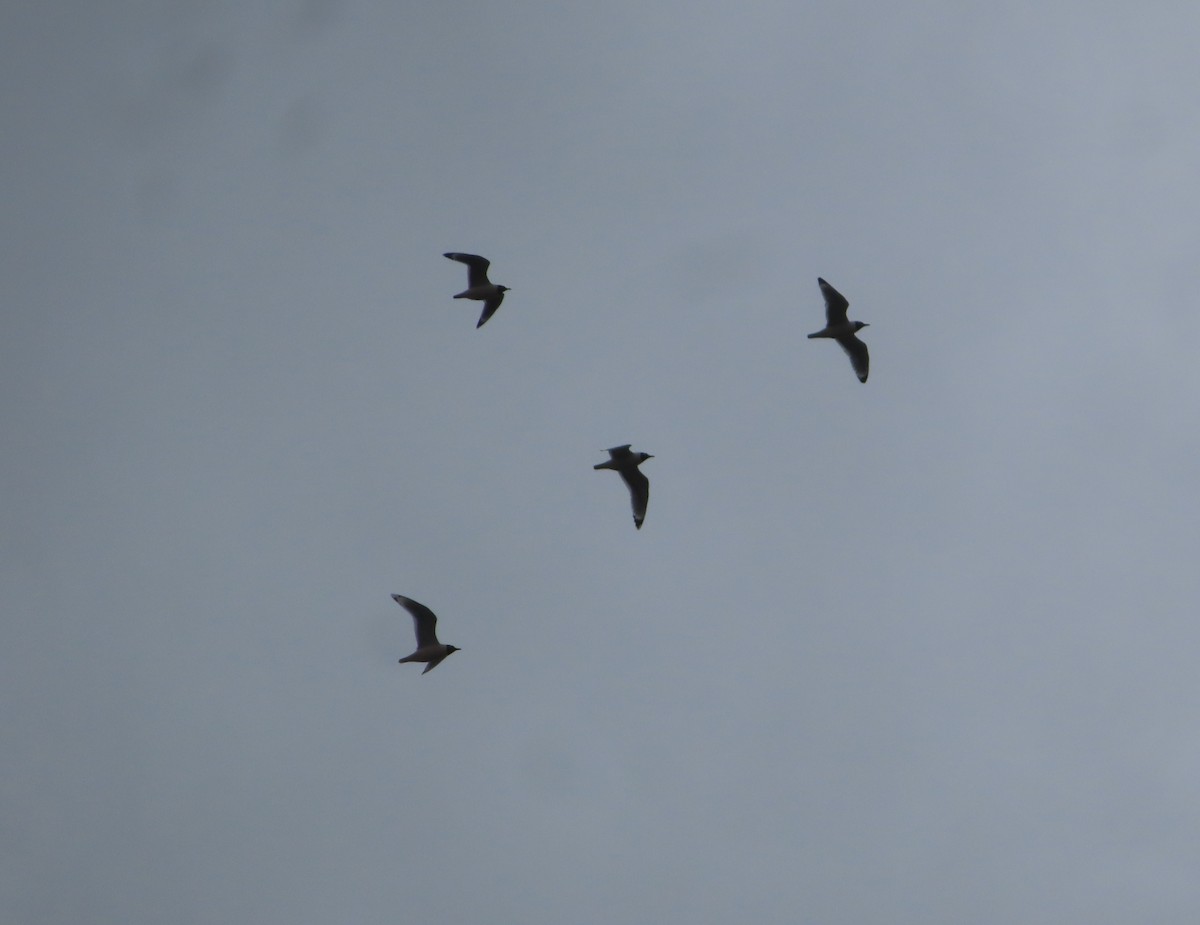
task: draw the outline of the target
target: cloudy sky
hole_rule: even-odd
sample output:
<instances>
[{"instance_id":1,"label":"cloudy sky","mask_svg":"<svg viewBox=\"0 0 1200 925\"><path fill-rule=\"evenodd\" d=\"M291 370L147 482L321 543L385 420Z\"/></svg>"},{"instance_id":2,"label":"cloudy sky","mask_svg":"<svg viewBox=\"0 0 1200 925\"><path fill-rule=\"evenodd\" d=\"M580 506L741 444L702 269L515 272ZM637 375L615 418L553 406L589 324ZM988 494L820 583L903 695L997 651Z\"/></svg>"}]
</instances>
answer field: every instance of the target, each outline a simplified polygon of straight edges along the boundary
<instances>
[{"instance_id":1,"label":"cloudy sky","mask_svg":"<svg viewBox=\"0 0 1200 925\"><path fill-rule=\"evenodd\" d=\"M1200 193L1199 8L1194 2L908 2L464 2L10 3L0 15L0 262L0 600L0 912L6 922L43 925L201 923L914 923L1190 923L1200 915L1200 500L1197 495ZM870 382L860 386L836 345L804 338L824 323L818 275L845 293L873 354ZM397 662L415 643L393 591L429 604L457 653L429 675ZM451 301L466 279L442 251L483 253L511 294L482 330L476 304ZM650 511L639 533L619 477L591 467L622 442L652 453Z\"/></svg>"}]
</instances>

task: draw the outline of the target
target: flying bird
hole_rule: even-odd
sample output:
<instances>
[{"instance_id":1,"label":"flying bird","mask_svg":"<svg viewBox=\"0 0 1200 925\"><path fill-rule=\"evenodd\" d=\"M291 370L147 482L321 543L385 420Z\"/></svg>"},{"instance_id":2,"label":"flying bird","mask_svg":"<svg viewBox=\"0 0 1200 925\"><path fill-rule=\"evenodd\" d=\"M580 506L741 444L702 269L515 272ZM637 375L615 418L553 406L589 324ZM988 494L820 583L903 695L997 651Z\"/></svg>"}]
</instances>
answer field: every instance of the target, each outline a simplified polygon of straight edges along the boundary
<instances>
[{"instance_id":1,"label":"flying bird","mask_svg":"<svg viewBox=\"0 0 1200 925\"><path fill-rule=\"evenodd\" d=\"M436 634L437 617L430 609L416 601L398 594L392 594L393 600L408 611L412 615L417 644L417 649L410 655L400 659L399 663L420 662L428 663L422 674L429 672L450 654L460 650L455 646L439 643Z\"/></svg>"},{"instance_id":2,"label":"flying bird","mask_svg":"<svg viewBox=\"0 0 1200 925\"><path fill-rule=\"evenodd\" d=\"M847 315L849 304L845 298L822 278L817 278L826 304L827 326L822 330L808 335L808 339L819 338L830 338L836 340L849 357L860 382L865 383L868 377L869 365L869 355L867 345L855 336L857 331L869 325L860 321L849 321Z\"/></svg>"},{"instance_id":3,"label":"flying bird","mask_svg":"<svg viewBox=\"0 0 1200 925\"><path fill-rule=\"evenodd\" d=\"M633 515L636 528L640 529L644 520L648 503L649 489L648 479L638 468L641 463L655 457L643 452L633 453L630 449L630 444L608 449L610 459L594 466L594 470L610 469L618 472L628 487L631 495Z\"/></svg>"},{"instance_id":4,"label":"flying bird","mask_svg":"<svg viewBox=\"0 0 1200 925\"><path fill-rule=\"evenodd\" d=\"M503 301L505 292L510 291L508 287L491 283L487 276L490 260L477 255L455 252L444 253L446 258L466 264L468 268L468 288L452 298L482 301L486 304L477 323L477 329L488 321Z\"/></svg>"}]
</instances>

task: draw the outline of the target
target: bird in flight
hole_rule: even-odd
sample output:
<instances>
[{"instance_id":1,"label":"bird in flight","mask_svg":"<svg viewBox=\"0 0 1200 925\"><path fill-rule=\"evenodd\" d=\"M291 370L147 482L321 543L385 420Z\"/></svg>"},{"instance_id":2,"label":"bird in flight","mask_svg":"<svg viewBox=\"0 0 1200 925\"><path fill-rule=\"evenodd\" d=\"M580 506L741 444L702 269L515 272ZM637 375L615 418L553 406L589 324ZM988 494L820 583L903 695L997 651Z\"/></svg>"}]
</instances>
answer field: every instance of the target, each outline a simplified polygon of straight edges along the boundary
<instances>
[{"instance_id":1,"label":"bird in flight","mask_svg":"<svg viewBox=\"0 0 1200 925\"><path fill-rule=\"evenodd\" d=\"M460 650L455 646L439 643L436 634L437 617L430 609L416 601L398 594L392 594L393 600L408 611L413 619L417 648L412 654L400 659L398 663L422 662L427 664L422 674L429 672L450 654Z\"/></svg>"},{"instance_id":2,"label":"bird in flight","mask_svg":"<svg viewBox=\"0 0 1200 925\"><path fill-rule=\"evenodd\" d=\"M655 457L643 452L633 453L630 449L630 444L608 449L609 459L594 466L594 470L609 469L617 471L630 490L635 528L640 529L644 520L648 503L649 487L648 479L638 468L641 463Z\"/></svg>"},{"instance_id":3,"label":"bird in flight","mask_svg":"<svg viewBox=\"0 0 1200 925\"><path fill-rule=\"evenodd\" d=\"M821 338L830 338L836 340L849 357L860 382L865 383L868 377L869 365L869 354L867 345L856 337L856 332L869 325L860 321L849 321L847 315L849 304L845 298L822 278L817 278L826 304L827 326L822 330L808 335L808 339Z\"/></svg>"},{"instance_id":4,"label":"bird in flight","mask_svg":"<svg viewBox=\"0 0 1200 925\"><path fill-rule=\"evenodd\" d=\"M468 288L452 297L456 299L469 299L485 302L484 307L477 324L477 329L488 321L503 301L505 292L510 291L508 287L491 283L486 274L491 261L480 256L464 253L451 252L443 254L446 258L466 264L468 268Z\"/></svg>"}]
</instances>

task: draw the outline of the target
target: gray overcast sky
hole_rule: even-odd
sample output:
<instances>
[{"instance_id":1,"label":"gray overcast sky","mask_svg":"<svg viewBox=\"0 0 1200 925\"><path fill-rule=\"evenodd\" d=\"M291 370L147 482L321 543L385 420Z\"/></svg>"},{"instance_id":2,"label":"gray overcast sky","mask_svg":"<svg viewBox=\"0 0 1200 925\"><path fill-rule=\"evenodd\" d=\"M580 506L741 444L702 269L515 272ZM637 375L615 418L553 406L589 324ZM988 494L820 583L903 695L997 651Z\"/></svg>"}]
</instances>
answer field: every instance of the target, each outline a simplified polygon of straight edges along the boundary
<instances>
[{"instance_id":1,"label":"gray overcast sky","mask_svg":"<svg viewBox=\"0 0 1200 925\"><path fill-rule=\"evenodd\" d=\"M11 923L679 923L1195 923L1200 915L1200 619L1197 319L1200 5L1187 2L826 2L393 3L357 1L113 3L8 4L1 14L0 396L3 638L0 642L0 917ZM873 354L870 382L860 386L837 346L804 338L824 323L817 275L845 293ZM394 591L429 604L457 653L427 677L398 661L414 644ZM635 532L621 480L591 467L624 442L654 454L646 527ZM487 254L510 296L484 329L447 249Z\"/></svg>"}]
</instances>

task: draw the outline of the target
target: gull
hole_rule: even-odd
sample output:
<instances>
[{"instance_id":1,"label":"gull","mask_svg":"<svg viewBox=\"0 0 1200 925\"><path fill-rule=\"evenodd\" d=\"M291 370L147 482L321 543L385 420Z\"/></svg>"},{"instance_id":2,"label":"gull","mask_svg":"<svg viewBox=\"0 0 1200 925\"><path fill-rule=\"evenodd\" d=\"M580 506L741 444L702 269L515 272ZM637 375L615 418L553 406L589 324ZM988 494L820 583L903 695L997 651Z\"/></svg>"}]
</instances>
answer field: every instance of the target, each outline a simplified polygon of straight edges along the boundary
<instances>
[{"instance_id":1,"label":"gull","mask_svg":"<svg viewBox=\"0 0 1200 925\"><path fill-rule=\"evenodd\" d=\"M827 326L822 330L808 335L808 339L819 338L830 338L836 340L849 357L860 382L865 383L868 377L869 363L869 355L867 346L855 336L856 332L869 324L859 321L849 321L847 315L849 304L845 298L822 278L817 278L826 303Z\"/></svg>"},{"instance_id":2,"label":"gull","mask_svg":"<svg viewBox=\"0 0 1200 925\"><path fill-rule=\"evenodd\" d=\"M644 452L632 453L629 444L608 449L611 458L594 466L594 470L610 469L618 472L630 490L635 528L640 529L644 520L648 503L649 487L648 479L638 468L641 463L655 457Z\"/></svg>"},{"instance_id":3,"label":"gull","mask_svg":"<svg viewBox=\"0 0 1200 925\"><path fill-rule=\"evenodd\" d=\"M486 275L491 262L487 259L477 255L455 252L444 253L446 258L466 264L468 268L468 288L452 297L456 299L468 299L486 302L477 324L477 329L488 321L503 301L505 292L509 291L509 287L491 283Z\"/></svg>"},{"instance_id":4,"label":"gull","mask_svg":"<svg viewBox=\"0 0 1200 925\"><path fill-rule=\"evenodd\" d=\"M417 643L417 649L411 654L399 660L399 663L418 662L428 663L422 674L429 672L450 654L460 650L455 646L439 643L436 634L437 617L430 609L416 601L398 594L391 594L393 600L409 612L413 619Z\"/></svg>"}]
</instances>

